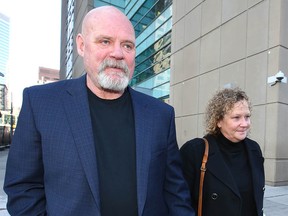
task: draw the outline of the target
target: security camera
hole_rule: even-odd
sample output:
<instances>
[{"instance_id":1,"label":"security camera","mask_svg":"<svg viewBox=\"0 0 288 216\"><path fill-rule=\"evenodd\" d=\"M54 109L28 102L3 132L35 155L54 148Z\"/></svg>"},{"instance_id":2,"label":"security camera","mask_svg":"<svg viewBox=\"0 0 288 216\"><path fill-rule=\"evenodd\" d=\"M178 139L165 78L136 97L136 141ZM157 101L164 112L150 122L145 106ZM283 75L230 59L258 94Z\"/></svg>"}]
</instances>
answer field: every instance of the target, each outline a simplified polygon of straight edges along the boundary
<instances>
[{"instance_id":1,"label":"security camera","mask_svg":"<svg viewBox=\"0 0 288 216\"><path fill-rule=\"evenodd\" d=\"M275 75L275 79L276 78L278 82L281 82L284 78L285 77L283 72L281 71L280 71Z\"/></svg>"},{"instance_id":2,"label":"security camera","mask_svg":"<svg viewBox=\"0 0 288 216\"><path fill-rule=\"evenodd\" d=\"M267 78L267 83L271 85L272 86L273 86L277 83L287 83L287 78L282 71L278 71L274 76L271 76Z\"/></svg>"}]
</instances>

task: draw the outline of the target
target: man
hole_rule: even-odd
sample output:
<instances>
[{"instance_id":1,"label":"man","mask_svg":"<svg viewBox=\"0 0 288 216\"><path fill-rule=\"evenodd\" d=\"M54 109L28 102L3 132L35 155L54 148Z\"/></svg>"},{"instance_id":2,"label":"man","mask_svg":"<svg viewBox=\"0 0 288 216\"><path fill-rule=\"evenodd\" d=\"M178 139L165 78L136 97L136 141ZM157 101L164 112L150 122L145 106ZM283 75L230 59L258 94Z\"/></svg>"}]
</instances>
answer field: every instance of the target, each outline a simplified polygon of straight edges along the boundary
<instances>
[{"instance_id":1,"label":"man","mask_svg":"<svg viewBox=\"0 0 288 216\"><path fill-rule=\"evenodd\" d=\"M7 208L11 215L16 215L103 216L178 216L195 215L190 206L189 193L181 172L179 154L175 134L174 112L172 107L153 98L137 92L128 87L128 83L133 74L135 63L135 36L133 27L125 15L116 8L109 6L94 9L85 16L82 25L82 33L76 37L78 54L83 57L86 74L78 79L68 80L46 85L31 87L24 90L22 108L8 158L4 188L8 196Z\"/></svg>"}]
</instances>

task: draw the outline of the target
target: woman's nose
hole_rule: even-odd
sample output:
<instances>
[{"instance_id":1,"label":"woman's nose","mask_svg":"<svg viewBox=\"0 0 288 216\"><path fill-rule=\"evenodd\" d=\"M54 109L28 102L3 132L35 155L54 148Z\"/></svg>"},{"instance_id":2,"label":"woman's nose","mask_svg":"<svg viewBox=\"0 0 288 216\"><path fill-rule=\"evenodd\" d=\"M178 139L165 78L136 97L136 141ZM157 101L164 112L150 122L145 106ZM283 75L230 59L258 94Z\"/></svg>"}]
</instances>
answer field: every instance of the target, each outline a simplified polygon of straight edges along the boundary
<instances>
[{"instance_id":1,"label":"woman's nose","mask_svg":"<svg viewBox=\"0 0 288 216\"><path fill-rule=\"evenodd\" d=\"M241 126L249 126L250 124L250 118L244 118L246 117L242 118L241 119Z\"/></svg>"}]
</instances>

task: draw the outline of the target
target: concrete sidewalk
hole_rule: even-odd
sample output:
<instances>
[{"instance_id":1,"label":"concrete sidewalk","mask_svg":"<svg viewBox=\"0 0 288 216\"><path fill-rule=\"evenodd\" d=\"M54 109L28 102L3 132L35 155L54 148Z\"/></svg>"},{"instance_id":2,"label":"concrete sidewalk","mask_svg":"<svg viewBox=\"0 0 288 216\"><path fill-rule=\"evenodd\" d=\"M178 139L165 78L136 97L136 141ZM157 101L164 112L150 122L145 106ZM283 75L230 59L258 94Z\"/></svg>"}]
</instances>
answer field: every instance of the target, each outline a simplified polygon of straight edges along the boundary
<instances>
[{"instance_id":1,"label":"concrete sidewalk","mask_svg":"<svg viewBox=\"0 0 288 216\"><path fill-rule=\"evenodd\" d=\"M278 187L266 186L266 188L264 198L264 210L265 216L287 216L288 214L288 186L282 186Z\"/></svg>"},{"instance_id":2,"label":"concrete sidewalk","mask_svg":"<svg viewBox=\"0 0 288 216\"><path fill-rule=\"evenodd\" d=\"M288 216L288 186L275 187L267 186L266 187L264 198L264 208L265 216ZM7 157L9 149L5 149L7 150L0 151L0 216L9 216L8 211L7 213L6 207L7 197L3 190L4 177L6 164ZM219 215L214 215L217 216Z\"/></svg>"}]
</instances>

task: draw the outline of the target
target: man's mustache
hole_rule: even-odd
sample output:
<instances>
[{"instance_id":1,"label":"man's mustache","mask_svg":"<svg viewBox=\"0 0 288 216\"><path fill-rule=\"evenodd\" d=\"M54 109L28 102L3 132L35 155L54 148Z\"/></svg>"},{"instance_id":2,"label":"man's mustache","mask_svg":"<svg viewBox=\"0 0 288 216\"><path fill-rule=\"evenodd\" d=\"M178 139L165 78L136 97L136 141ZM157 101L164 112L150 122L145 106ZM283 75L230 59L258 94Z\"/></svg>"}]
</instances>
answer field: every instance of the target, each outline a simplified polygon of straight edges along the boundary
<instances>
[{"instance_id":1,"label":"man's mustache","mask_svg":"<svg viewBox=\"0 0 288 216\"><path fill-rule=\"evenodd\" d=\"M125 74L130 74L129 68L128 67L125 61L121 60L115 60L109 59L105 59L100 66L99 70L100 72L105 70L105 69L109 67L111 68L115 68L123 70Z\"/></svg>"}]
</instances>

